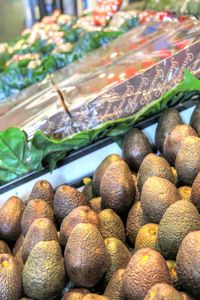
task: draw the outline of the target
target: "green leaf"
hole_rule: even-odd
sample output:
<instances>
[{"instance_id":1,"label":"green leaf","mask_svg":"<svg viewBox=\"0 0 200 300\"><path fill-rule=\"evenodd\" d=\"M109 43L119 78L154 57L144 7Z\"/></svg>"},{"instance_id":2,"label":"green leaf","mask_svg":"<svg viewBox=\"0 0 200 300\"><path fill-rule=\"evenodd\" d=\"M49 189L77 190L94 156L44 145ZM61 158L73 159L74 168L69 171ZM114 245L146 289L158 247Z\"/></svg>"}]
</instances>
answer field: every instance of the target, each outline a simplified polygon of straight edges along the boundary
<instances>
[{"instance_id":1,"label":"green leaf","mask_svg":"<svg viewBox=\"0 0 200 300\"><path fill-rule=\"evenodd\" d=\"M39 166L41 169L41 163L43 156L43 150L37 150L32 145L30 150L28 147L28 144L26 136L24 132L17 128L10 128L6 130L1 132L0 133L0 182L7 182L25 174L33 170L37 170Z\"/></svg>"}]
</instances>

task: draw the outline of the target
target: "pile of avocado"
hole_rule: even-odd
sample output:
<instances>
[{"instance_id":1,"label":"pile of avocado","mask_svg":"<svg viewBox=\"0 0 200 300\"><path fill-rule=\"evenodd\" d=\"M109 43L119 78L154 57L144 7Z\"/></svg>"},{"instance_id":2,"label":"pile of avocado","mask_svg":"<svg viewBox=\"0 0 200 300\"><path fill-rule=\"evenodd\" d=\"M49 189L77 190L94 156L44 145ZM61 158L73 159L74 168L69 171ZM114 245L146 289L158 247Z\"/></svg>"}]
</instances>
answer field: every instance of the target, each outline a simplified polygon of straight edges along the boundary
<instances>
[{"instance_id":1,"label":"pile of avocado","mask_svg":"<svg viewBox=\"0 0 200 300\"><path fill-rule=\"evenodd\" d=\"M198 104L192 115L190 125L185 125L177 109L171 108L163 113L159 120L155 136L156 146L152 145L146 136L139 129L131 128L124 138L123 149L123 158L114 153L105 158L96 170L92 179L88 181L81 192L73 187L66 185L59 186L55 191L47 180L40 180L33 186L28 201L24 202L16 196L9 198L0 209L0 300L51 300L55 299L70 300L187 300L200 300L200 132L200 104Z\"/></svg>"}]
</instances>

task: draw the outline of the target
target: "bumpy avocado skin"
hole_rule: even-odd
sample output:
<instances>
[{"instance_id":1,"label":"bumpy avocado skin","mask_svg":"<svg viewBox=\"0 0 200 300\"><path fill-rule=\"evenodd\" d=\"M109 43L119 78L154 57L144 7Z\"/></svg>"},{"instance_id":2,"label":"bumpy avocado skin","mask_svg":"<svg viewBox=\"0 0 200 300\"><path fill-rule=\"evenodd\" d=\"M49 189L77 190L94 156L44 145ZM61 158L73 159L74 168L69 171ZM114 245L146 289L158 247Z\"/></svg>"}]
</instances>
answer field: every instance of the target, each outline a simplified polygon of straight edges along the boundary
<instances>
[{"instance_id":1,"label":"bumpy avocado skin","mask_svg":"<svg viewBox=\"0 0 200 300\"><path fill-rule=\"evenodd\" d=\"M199 299L200 295L200 289L199 272L198 272L200 264L200 231L196 231L189 233L183 240L177 255L177 261L176 259L177 267L177 272L180 283L182 287L186 291L197 299Z\"/></svg>"},{"instance_id":2,"label":"bumpy avocado skin","mask_svg":"<svg viewBox=\"0 0 200 300\"><path fill-rule=\"evenodd\" d=\"M168 135L165 140L164 144L163 153L165 157L170 164L170 165L174 166L175 164L176 157L180 149L182 143L184 139L190 136L196 136L197 138L197 134L195 131L191 126L183 124L179 125L177 125Z\"/></svg>"},{"instance_id":3,"label":"bumpy avocado skin","mask_svg":"<svg viewBox=\"0 0 200 300\"><path fill-rule=\"evenodd\" d=\"M6 242L5 242L2 240L0 240L0 254L11 254L11 251L9 247Z\"/></svg>"},{"instance_id":4,"label":"bumpy avocado skin","mask_svg":"<svg viewBox=\"0 0 200 300\"><path fill-rule=\"evenodd\" d=\"M122 150L123 150L123 157L131 169L132 170L138 170L143 160L146 155L152 152L152 149L149 141L145 134L138 129L134 128L131 128L125 137Z\"/></svg>"},{"instance_id":5,"label":"bumpy avocado skin","mask_svg":"<svg viewBox=\"0 0 200 300\"><path fill-rule=\"evenodd\" d=\"M23 274L23 287L25 294L29 297L37 300L50 299L55 296L62 291L65 286L66 282L65 270L61 250L59 244L55 241L41 241L35 245L28 258L24 267Z\"/></svg>"},{"instance_id":6,"label":"bumpy avocado skin","mask_svg":"<svg viewBox=\"0 0 200 300\"><path fill-rule=\"evenodd\" d=\"M24 211L22 218L22 223L21 221L22 227L22 232L24 236L25 236L34 220L40 218L48 218L54 222L55 221L54 216L54 212L52 207L46 202L42 200L38 199L34 199L34 200L29 201Z\"/></svg>"},{"instance_id":7,"label":"bumpy avocado skin","mask_svg":"<svg viewBox=\"0 0 200 300\"><path fill-rule=\"evenodd\" d=\"M26 261L32 250L37 243L41 241L49 241L54 240L58 242L58 237L57 230L54 225L52 221L46 218L39 218L41 219L36 219L31 225L25 237L22 247L22 257L24 262Z\"/></svg>"},{"instance_id":8,"label":"bumpy avocado skin","mask_svg":"<svg viewBox=\"0 0 200 300\"><path fill-rule=\"evenodd\" d=\"M197 177L196 177L192 186L191 199L192 203L196 206L199 212L200 212L200 173L198 173Z\"/></svg>"},{"instance_id":9,"label":"bumpy avocado skin","mask_svg":"<svg viewBox=\"0 0 200 300\"><path fill-rule=\"evenodd\" d=\"M196 230L200 230L200 216L195 206L190 202L186 200L180 200L173 204L168 208L163 216L159 225L158 236L158 240L161 251L161 253L168 259L176 260L175 259L182 241L188 233Z\"/></svg>"},{"instance_id":10,"label":"bumpy avocado skin","mask_svg":"<svg viewBox=\"0 0 200 300\"><path fill-rule=\"evenodd\" d=\"M137 235L135 245L135 249L136 251L143 248L150 248L156 250L157 250L157 242L158 228L158 224L149 223L149 224L144 225L140 230Z\"/></svg>"},{"instance_id":11,"label":"bumpy avocado skin","mask_svg":"<svg viewBox=\"0 0 200 300\"><path fill-rule=\"evenodd\" d=\"M17 300L20 298L22 290L22 282L21 273L19 269L16 261L14 257L10 254L0 254L0 299L5 300Z\"/></svg>"},{"instance_id":12,"label":"bumpy avocado skin","mask_svg":"<svg viewBox=\"0 0 200 300\"><path fill-rule=\"evenodd\" d=\"M102 237L99 230L94 225L87 223L81 223L76 226L69 237L68 241L66 245L64 256L65 260L65 266L70 279L72 280L74 284L80 287L84 287L89 288L95 286L102 278L105 273L107 269L107 253L103 238Z\"/></svg>"},{"instance_id":13,"label":"bumpy avocado skin","mask_svg":"<svg viewBox=\"0 0 200 300\"><path fill-rule=\"evenodd\" d=\"M143 161L138 172L137 178L138 188L140 193L145 182L149 177L156 176L167 179L173 183L175 183L175 178L171 168L168 162L163 158L156 155L152 153L146 156Z\"/></svg>"},{"instance_id":14,"label":"bumpy avocado skin","mask_svg":"<svg viewBox=\"0 0 200 300\"><path fill-rule=\"evenodd\" d=\"M127 267L128 262L130 261L131 255L127 247L119 240L113 237L111 238L106 238L105 241L104 240L107 249L108 257L108 262L107 267L108 265L107 271L105 275L105 279L107 283L118 269L123 269Z\"/></svg>"},{"instance_id":15,"label":"bumpy avocado skin","mask_svg":"<svg viewBox=\"0 0 200 300\"><path fill-rule=\"evenodd\" d=\"M135 185L133 180L132 175L128 166L124 161L121 160L111 163L104 173L101 182L100 191L100 195L102 198L102 206L105 208L110 208L114 210L119 214L123 214L129 211L130 208L134 202L135 198Z\"/></svg>"},{"instance_id":16,"label":"bumpy avocado skin","mask_svg":"<svg viewBox=\"0 0 200 300\"><path fill-rule=\"evenodd\" d=\"M191 117L190 124L195 130L197 133L199 137L200 135L200 102L196 107Z\"/></svg>"},{"instance_id":17,"label":"bumpy avocado skin","mask_svg":"<svg viewBox=\"0 0 200 300\"><path fill-rule=\"evenodd\" d=\"M122 289L123 276L125 271L125 269L118 269L113 275L108 284L105 290L104 295L109 298L107 299L117 300L121 300L123 296Z\"/></svg>"},{"instance_id":18,"label":"bumpy avocado skin","mask_svg":"<svg viewBox=\"0 0 200 300\"><path fill-rule=\"evenodd\" d=\"M80 191L70 186L64 185L59 187L56 191L54 198L54 205L53 203L54 208L54 212L56 217L59 223L60 222L61 223L66 216L74 209L80 206L87 206L89 205L84 195Z\"/></svg>"},{"instance_id":19,"label":"bumpy avocado skin","mask_svg":"<svg viewBox=\"0 0 200 300\"><path fill-rule=\"evenodd\" d=\"M124 243L126 238L125 235L125 229L122 221L120 217L111 209L104 209L106 210L102 210L98 215L100 220L101 228L100 230L103 237L105 240L105 238L114 237L120 240Z\"/></svg>"},{"instance_id":20,"label":"bumpy avocado skin","mask_svg":"<svg viewBox=\"0 0 200 300\"><path fill-rule=\"evenodd\" d=\"M22 230L21 225L21 221L23 213L25 209L25 205L21 199L17 197L13 196L14 197L9 198L0 209L0 237L7 241L16 241L19 236L20 235Z\"/></svg>"},{"instance_id":21,"label":"bumpy avocado skin","mask_svg":"<svg viewBox=\"0 0 200 300\"><path fill-rule=\"evenodd\" d=\"M176 289L169 285L164 283L157 283L159 284L155 284L148 292L144 300L179 300L183 300L181 293L179 293Z\"/></svg>"},{"instance_id":22,"label":"bumpy avocado skin","mask_svg":"<svg viewBox=\"0 0 200 300\"><path fill-rule=\"evenodd\" d=\"M172 108L170 108L164 112L161 116L159 120L158 125L156 131L156 137L155 135L157 149L162 153L163 151L164 142L167 136L175 126L179 124L183 124L181 117L176 109Z\"/></svg>"},{"instance_id":23,"label":"bumpy avocado skin","mask_svg":"<svg viewBox=\"0 0 200 300\"><path fill-rule=\"evenodd\" d=\"M96 170L94 174L92 183L93 187L93 191L96 196L100 196L100 188L102 177L108 167L111 163L122 159L119 155L115 154L111 154L104 159Z\"/></svg>"},{"instance_id":24,"label":"bumpy avocado skin","mask_svg":"<svg viewBox=\"0 0 200 300\"><path fill-rule=\"evenodd\" d=\"M100 221L98 215L87 206L81 206L76 208L67 216L66 216L61 225L60 230L60 241L61 245L65 246L70 235L72 231L75 227L77 225L80 223L90 223L100 229Z\"/></svg>"},{"instance_id":25,"label":"bumpy avocado skin","mask_svg":"<svg viewBox=\"0 0 200 300\"><path fill-rule=\"evenodd\" d=\"M123 278L123 291L125 299L130 300L135 299L139 300L143 300L146 295L148 291L154 284L159 283L164 283L171 284L171 280L169 271L166 263L164 259L160 253L152 249L148 248L143 248L145 249L138 250L132 257L125 271Z\"/></svg>"},{"instance_id":26,"label":"bumpy avocado skin","mask_svg":"<svg viewBox=\"0 0 200 300\"><path fill-rule=\"evenodd\" d=\"M182 143L180 149L176 158L176 162L175 163L178 176L178 177L182 184L189 185L190 187L193 183L196 177L200 171L200 138L196 137L187 137Z\"/></svg>"},{"instance_id":27,"label":"bumpy avocado skin","mask_svg":"<svg viewBox=\"0 0 200 300\"><path fill-rule=\"evenodd\" d=\"M41 180L37 182L36 182L33 187L31 193L29 197L29 200L37 199L41 199L45 201L51 205L51 206L53 205L54 191L52 185L46 180Z\"/></svg>"},{"instance_id":28,"label":"bumpy avocado skin","mask_svg":"<svg viewBox=\"0 0 200 300\"><path fill-rule=\"evenodd\" d=\"M132 246L135 244L136 237L139 231L142 227L144 225L147 223L141 206L141 202L139 201L135 203L130 210L127 218L126 227L126 235L128 239L128 240Z\"/></svg>"},{"instance_id":29,"label":"bumpy avocado skin","mask_svg":"<svg viewBox=\"0 0 200 300\"><path fill-rule=\"evenodd\" d=\"M143 186L141 194L141 204L145 217L149 224L150 223L155 223L159 224L160 221L163 215L169 206L177 201L181 199L180 193L173 183L168 180L167 179L156 176L152 176L147 179Z\"/></svg>"}]
</instances>

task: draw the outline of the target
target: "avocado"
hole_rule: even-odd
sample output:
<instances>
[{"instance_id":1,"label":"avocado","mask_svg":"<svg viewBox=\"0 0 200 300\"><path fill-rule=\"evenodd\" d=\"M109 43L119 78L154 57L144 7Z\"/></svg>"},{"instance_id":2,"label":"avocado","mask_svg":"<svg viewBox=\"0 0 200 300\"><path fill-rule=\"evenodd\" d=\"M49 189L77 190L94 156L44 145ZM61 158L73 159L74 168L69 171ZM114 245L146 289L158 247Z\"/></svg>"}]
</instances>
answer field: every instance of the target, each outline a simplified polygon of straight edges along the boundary
<instances>
[{"instance_id":1,"label":"avocado","mask_svg":"<svg viewBox=\"0 0 200 300\"><path fill-rule=\"evenodd\" d=\"M24 236L25 236L34 220L40 218L47 218L53 221L54 223L54 212L52 207L46 202L42 200L38 199L34 199L29 201L24 211L22 218L22 231Z\"/></svg>"},{"instance_id":2,"label":"avocado","mask_svg":"<svg viewBox=\"0 0 200 300\"><path fill-rule=\"evenodd\" d=\"M0 254L11 254L11 251L9 247L6 243L7 242L5 242L2 240L0 240Z\"/></svg>"},{"instance_id":3,"label":"avocado","mask_svg":"<svg viewBox=\"0 0 200 300\"><path fill-rule=\"evenodd\" d=\"M199 270L200 264L200 231L193 231L188 234L183 240L180 247L178 252L176 261L177 267L177 274L182 288L190 294L199 300L200 292Z\"/></svg>"},{"instance_id":4,"label":"avocado","mask_svg":"<svg viewBox=\"0 0 200 300\"><path fill-rule=\"evenodd\" d=\"M4 204L0 209L0 237L7 241L16 241L19 236L20 235L22 230L21 225L21 221L22 217L25 207L25 205L22 200L17 197L10 197Z\"/></svg>"},{"instance_id":5,"label":"avocado","mask_svg":"<svg viewBox=\"0 0 200 300\"><path fill-rule=\"evenodd\" d=\"M147 223L141 206L141 202L136 202L129 211L126 223L126 233L128 240L132 246L135 244L136 237L139 231L142 227L144 225Z\"/></svg>"},{"instance_id":6,"label":"avocado","mask_svg":"<svg viewBox=\"0 0 200 300\"><path fill-rule=\"evenodd\" d=\"M198 173L197 177L196 177L192 186L191 196L191 200L194 205L195 205L199 212L200 212L200 173Z\"/></svg>"},{"instance_id":7,"label":"avocado","mask_svg":"<svg viewBox=\"0 0 200 300\"><path fill-rule=\"evenodd\" d=\"M136 238L135 245L135 249L136 251L143 248L149 248L157 250L157 242L158 228L158 224L154 224L151 223L144 225L139 231Z\"/></svg>"},{"instance_id":8,"label":"avocado","mask_svg":"<svg viewBox=\"0 0 200 300\"><path fill-rule=\"evenodd\" d=\"M92 181L91 181L87 183L84 187L82 191L82 192L85 197L85 198L87 201L88 202L94 197L93 192L93 186Z\"/></svg>"},{"instance_id":9,"label":"avocado","mask_svg":"<svg viewBox=\"0 0 200 300\"><path fill-rule=\"evenodd\" d=\"M66 293L64 295L61 300L82 300L83 298L86 294L90 294L90 291L88 289L80 288L76 288L72 289Z\"/></svg>"},{"instance_id":10,"label":"avocado","mask_svg":"<svg viewBox=\"0 0 200 300\"><path fill-rule=\"evenodd\" d=\"M41 241L36 244L30 254L25 264L22 276L23 280L23 288L25 293L28 297L33 298L37 300L47 299L47 300L52 298L62 291L65 286L66 281L64 265L61 250L58 242L54 241Z\"/></svg>"},{"instance_id":11,"label":"avocado","mask_svg":"<svg viewBox=\"0 0 200 300\"><path fill-rule=\"evenodd\" d=\"M22 274L24 266L24 265L22 257L22 247L21 247L16 254L15 257L18 267L18 269Z\"/></svg>"},{"instance_id":12,"label":"avocado","mask_svg":"<svg viewBox=\"0 0 200 300\"><path fill-rule=\"evenodd\" d=\"M125 269L118 269L113 275L108 283L108 284L105 290L104 295L109 298L107 299L117 300L121 300L123 295L122 290L123 275L125 271Z\"/></svg>"},{"instance_id":13,"label":"avocado","mask_svg":"<svg viewBox=\"0 0 200 300\"><path fill-rule=\"evenodd\" d=\"M185 200L192 201L191 198L192 188L188 186L182 186L178 188L180 195L181 195L181 199Z\"/></svg>"},{"instance_id":14,"label":"avocado","mask_svg":"<svg viewBox=\"0 0 200 300\"><path fill-rule=\"evenodd\" d=\"M174 166L175 164L176 157L180 149L182 143L186 137L192 136L196 136L197 138L197 135L195 131L191 126L183 124L179 125L177 125L167 136L164 143L163 152L164 156L170 164L170 165Z\"/></svg>"},{"instance_id":15,"label":"avocado","mask_svg":"<svg viewBox=\"0 0 200 300\"><path fill-rule=\"evenodd\" d=\"M60 224L66 216L75 208L81 206L88 206L88 204L85 197L81 192L74 188L66 185L64 185L57 188L54 198L54 212L57 219Z\"/></svg>"},{"instance_id":16,"label":"avocado","mask_svg":"<svg viewBox=\"0 0 200 300\"><path fill-rule=\"evenodd\" d=\"M101 226L100 230L103 238L106 239L104 238L114 237L120 240L124 243L125 243L125 229L122 221L120 217L111 209L104 209L106 210L102 210L98 215L100 222Z\"/></svg>"},{"instance_id":17,"label":"avocado","mask_svg":"<svg viewBox=\"0 0 200 300\"><path fill-rule=\"evenodd\" d=\"M106 296L95 294L89 294L85 295L82 299L83 300L109 300Z\"/></svg>"},{"instance_id":18,"label":"avocado","mask_svg":"<svg viewBox=\"0 0 200 300\"><path fill-rule=\"evenodd\" d=\"M139 300L143 300L147 293L150 288L157 283L164 283L171 284L171 280L169 271L166 263L164 259L160 253L152 249L148 248L144 248L137 251L132 257L125 271L123 278L123 291L125 299L130 300L135 299Z\"/></svg>"},{"instance_id":19,"label":"avocado","mask_svg":"<svg viewBox=\"0 0 200 300\"><path fill-rule=\"evenodd\" d=\"M94 195L99 196L100 196L100 188L102 177L106 170L110 164L110 163L121 160L123 159L118 155L116 154L112 154L108 156L101 162L101 163L96 170L93 176L93 182L92 180L93 188Z\"/></svg>"},{"instance_id":20,"label":"avocado","mask_svg":"<svg viewBox=\"0 0 200 300\"><path fill-rule=\"evenodd\" d=\"M123 214L129 211L130 208L134 202L135 196L135 185L133 180L132 175L128 166L123 160L119 160L109 164L102 177L100 189L100 195L102 199L102 206L105 208L110 208L114 210L119 214Z\"/></svg>"},{"instance_id":21,"label":"avocado","mask_svg":"<svg viewBox=\"0 0 200 300\"><path fill-rule=\"evenodd\" d=\"M175 289L180 290L181 286L180 288L180 285L177 274L176 267L176 261L169 260L167 261L166 262L170 272L170 274L174 288L177 288Z\"/></svg>"},{"instance_id":22,"label":"avocado","mask_svg":"<svg viewBox=\"0 0 200 300\"><path fill-rule=\"evenodd\" d=\"M102 202L101 204L102 200L101 197L95 197L97 198L92 198L90 201L90 205L93 211L97 212L95 213L100 213L102 210Z\"/></svg>"},{"instance_id":23,"label":"avocado","mask_svg":"<svg viewBox=\"0 0 200 300\"><path fill-rule=\"evenodd\" d=\"M173 108L169 108L163 113L162 114L158 122L158 127L157 125L155 137L157 149L162 153L165 140L167 136L172 130L177 125L183 124L182 118L177 110Z\"/></svg>"},{"instance_id":24,"label":"avocado","mask_svg":"<svg viewBox=\"0 0 200 300\"><path fill-rule=\"evenodd\" d=\"M129 166L131 170L138 170L143 160L146 155L152 152L152 149L150 143L148 139L143 132L136 128L131 128L126 135L124 139L122 150L123 152L123 157L126 162Z\"/></svg>"},{"instance_id":25,"label":"avocado","mask_svg":"<svg viewBox=\"0 0 200 300\"><path fill-rule=\"evenodd\" d=\"M77 224L82 223L90 223L97 227L100 231L100 220L97 214L93 211L87 206L81 206L76 208L65 217L61 225L60 230L60 241L61 245L65 246L70 235L73 229Z\"/></svg>"},{"instance_id":26,"label":"avocado","mask_svg":"<svg viewBox=\"0 0 200 300\"><path fill-rule=\"evenodd\" d=\"M20 271L19 271L17 263L14 257L10 254L0 254L0 299L5 300L17 300L20 298L22 291L22 278Z\"/></svg>"},{"instance_id":27,"label":"avocado","mask_svg":"<svg viewBox=\"0 0 200 300\"><path fill-rule=\"evenodd\" d=\"M163 216L161 220L159 225L158 236L158 240L161 252L167 259L175 259L179 248L182 241L187 234L192 231L196 230L200 230L200 216L195 206L190 202L186 200L180 200L171 205L166 211Z\"/></svg>"},{"instance_id":28,"label":"avocado","mask_svg":"<svg viewBox=\"0 0 200 300\"><path fill-rule=\"evenodd\" d=\"M182 142L180 150L176 158L176 162L175 163L178 176L179 179L182 183L183 184L191 186L193 183L197 175L200 171L200 138L196 137L188 137Z\"/></svg>"},{"instance_id":29,"label":"avocado","mask_svg":"<svg viewBox=\"0 0 200 300\"><path fill-rule=\"evenodd\" d=\"M66 270L69 277L73 282L76 286L89 288L95 286L102 278L105 273L107 269L107 253L104 241L97 227L91 224L87 223L80 223L73 229L71 234L67 242L64 255L65 263Z\"/></svg>"},{"instance_id":30,"label":"avocado","mask_svg":"<svg viewBox=\"0 0 200 300\"><path fill-rule=\"evenodd\" d=\"M108 266L105 277L105 281L108 282L116 271L119 269L125 269L131 257L131 255L127 247L119 240L116 238L112 237L110 238L106 238L104 242L105 242L106 247L108 255Z\"/></svg>"},{"instance_id":31,"label":"avocado","mask_svg":"<svg viewBox=\"0 0 200 300\"><path fill-rule=\"evenodd\" d=\"M158 283L151 287L144 299L145 300L183 300L181 293L180 293L173 287L165 283Z\"/></svg>"},{"instance_id":32,"label":"avocado","mask_svg":"<svg viewBox=\"0 0 200 300\"><path fill-rule=\"evenodd\" d=\"M32 189L31 193L29 197L29 200L40 199L45 201L52 206L53 206L54 191L52 185L46 180L40 180L35 183Z\"/></svg>"},{"instance_id":33,"label":"avocado","mask_svg":"<svg viewBox=\"0 0 200 300\"><path fill-rule=\"evenodd\" d=\"M24 237L22 233L18 238L14 245L12 252L15 257L16 254L22 246L24 239Z\"/></svg>"},{"instance_id":34,"label":"avocado","mask_svg":"<svg viewBox=\"0 0 200 300\"><path fill-rule=\"evenodd\" d=\"M173 183L175 182L175 178L172 171L170 166L167 161L163 158L151 153L145 157L142 163L138 172L137 181L138 179L138 188L141 193L142 189L142 188L145 182L149 177L156 176L167 179Z\"/></svg>"},{"instance_id":35,"label":"avocado","mask_svg":"<svg viewBox=\"0 0 200 300\"><path fill-rule=\"evenodd\" d=\"M198 104L193 112L193 113L190 120L190 125L194 128L198 135L199 137L200 135L200 103L198 103Z\"/></svg>"},{"instance_id":36,"label":"avocado","mask_svg":"<svg viewBox=\"0 0 200 300\"><path fill-rule=\"evenodd\" d=\"M159 224L160 221L163 215L169 206L177 201L181 199L180 193L173 183L168 180L167 179L155 176L152 176L147 179L144 184L141 193L141 204L143 212L144 212L145 218L149 223L155 223Z\"/></svg>"},{"instance_id":37,"label":"avocado","mask_svg":"<svg viewBox=\"0 0 200 300\"><path fill-rule=\"evenodd\" d=\"M53 223L50 219L44 218L39 218L35 220L34 220L29 229L25 237L22 247L22 256L23 262L25 262L30 254L30 253L36 244L41 241L49 241L54 240L58 242L58 236L57 231Z\"/></svg>"}]
</instances>

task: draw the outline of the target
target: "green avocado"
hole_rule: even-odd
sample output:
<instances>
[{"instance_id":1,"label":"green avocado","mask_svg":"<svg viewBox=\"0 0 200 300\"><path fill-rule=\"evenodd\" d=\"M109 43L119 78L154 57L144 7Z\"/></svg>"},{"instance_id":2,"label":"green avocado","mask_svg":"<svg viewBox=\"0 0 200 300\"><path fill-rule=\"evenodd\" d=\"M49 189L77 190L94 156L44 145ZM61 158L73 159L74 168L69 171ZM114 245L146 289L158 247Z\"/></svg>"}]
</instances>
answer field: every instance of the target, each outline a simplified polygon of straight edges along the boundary
<instances>
[{"instance_id":1,"label":"green avocado","mask_svg":"<svg viewBox=\"0 0 200 300\"><path fill-rule=\"evenodd\" d=\"M126 235L128 240L132 246L134 246L137 234L142 227L144 225L147 223L141 206L141 202L139 201L133 205L128 214L127 220L126 223Z\"/></svg>"},{"instance_id":2,"label":"green avocado","mask_svg":"<svg viewBox=\"0 0 200 300\"><path fill-rule=\"evenodd\" d=\"M167 179L155 176L152 176L147 179L144 184L141 193L141 205L146 219L148 223L155 223L159 224L160 221L163 215L169 206L177 201L181 199L180 193L173 183Z\"/></svg>"},{"instance_id":3,"label":"green avocado","mask_svg":"<svg viewBox=\"0 0 200 300\"><path fill-rule=\"evenodd\" d=\"M162 153L165 140L167 136L172 130L174 128L178 125L183 124L182 118L177 110L173 108L169 108L163 113L162 114L158 122L158 126L157 126L155 138L156 142L157 149Z\"/></svg>"},{"instance_id":4,"label":"green avocado","mask_svg":"<svg viewBox=\"0 0 200 300\"><path fill-rule=\"evenodd\" d=\"M119 155L115 154L110 154L112 155L107 156L101 163L96 170L93 176L93 180L92 183L93 187L93 191L96 196L100 196L100 187L102 178L106 170L111 163L117 161L122 160L122 159Z\"/></svg>"},{"instance_id":5,"label":"green avocado","mask_svg":"<svg viewBox=\"0 0 200 300\"><path fill-rule=\"evenodd\" d=\"M117 300L121 300L123 295L122 288L123 277L125 270L126 269L118 269L113 275L108 283L104 293L105 296L109 298L107 299Z\"/></svg>"},{"instance_id":6,"label":"green avocado","mask_svg":"<svg viewBox=\"0 0 200 300\"><path fill-rule=\"evenodd\" d=\"M47 300L51 299L61 292L65 286L66 278L64 264L60 247L57 241L41 241L35 245L28 258L25 264L23 272L23 288L26 295L31 298L38 300Z\"/></svg>"},{"instance_id":7,"label":"green avocado","mask_svg":"<svg viewBox=\"0 0 200 300\"><path fill-rule=\"evenodd\" d=\"M146 156L143 161L138 172L137 178L138 188L141 193L142 189L142 188L145 182L149 177L156 176L167 179L173 183L175 183L175 178L171 168L168 162L163 158L152 153Z\"/></svg>"},{"instance_id":8,"label":"green avocado","mask_svg":"<svg viewBox=\"0 0 200 300\"><path fill-rule=\"evenodd\" d=\"M49 241L54 240L58 242L58 237L57 230L51 220L46 218L38 218L32 223L24 239L24 241L22 247L22 257L24 262L26 261L32 250L37 243L41 241Z\"/></svg>"},{"instance_id":9,"label":"green avocado","mask_svg":"<svg viewBox=\"0 0 200 300\"><path fill-rule=\"evenodd\" d=\"M192 231L200 230L200 216L195 206L190 202L186 200L180 200L171 205L166 211L163 216L159 224L158 237L159 246L162 254L168 259L175 259L182 241L187 234Z\"/></svg>"},{"instance_id":10,"label":"green avocado","mask_svg":"<svg viewBox=\"0 0 200 300\"><path fill-rule=\"evenodd\" d=\"M130 208L134 202L135 198L135 191L136 191L134 182L132 176L131 172L127 164L123 160L119 160L109 164L102 177L100 189L100 195L102 199L102 206L105 208L110 208L114 210L119 214L123 214L129 211Z\"/></svg>"},{"instance_id":11,"label":"green avocado","mask_svg":"<svg viewBox=\"0 0 200 300\"><path fill-rule=\"evenodd\" d=\"M44 200L52 206L53 205L54 191L52 185L46 180L41 180L37 182L36 182L33 187L31 193L29 197L29 200L38 199Z\"/></svg>"},{"instance_id":12,"label":"green avocado","mask_svg":"<svg viewBox=\"0 0 200 300\"><path fill-rule=\"evenodd\" d=\"M112 237L110 238L106 238L104 242L105 242L106 247L108 255L108 267L105 276L105 281L108 282L110 282L109 281L113 275L118 269L122 269L126 268L129 261L131 257L131 255L127 247L119 240L116 238Z\"/></svg>"},{"instance_id":13,"label":"green avocado","mask_svg":"<svg viewBox=\"0 0 200 300\"><path fill-rule=\"evenodd\" d=\"M21 221L22 227L22 232L24 236L25 236L34 220L40 218L47 218L55 222L54 215L53 207L43 200L38 199L34 199L29 201L24 211L22 218L22 223Z\"/></svg>"},{"instance_id":14,"label":"green avocado","mask_svg":"<svg viewBox=\"0 0 200 300\"><path fill-rule=\"evenodd\" d=\"M20 298L22 291L22 277L15 258L10 254L0 254L0 299L5 300L17 300Z\"/></svg>"},{"instance_id":15,"label":"green avocado","mask_svg":"<svg viewBox=\"0 0 200 300\"><path fill-rule=\"evenodd\" d=\"M129 166L131 170L138 170L143 160L146 155L152 152L152 148L148 139L143 132L142 133L139 129L133 128L129 130L124 139L122 150L123 152L123 157Z\"/></svg>"},{"instance_id":16,"label":"green avocado","mask_svg":"<svg viewBox=\"0 0 200 300\"><path fill-rule=\"evenodd\" d=\"M125 243L125 230L124 225L120 217L111 209L103 209L98 215L100 222L100 230L103 237L105 240L105 238L114 237L120 240L124 243Z\"/></svg>"},{"instance_id":17,"label":"green avocado","mask_svg":"<svg viewBox=\"0 0 200 300\"><path fill-rule=\"evenodd\" d=\"M54 198L54 212L57 219L60 224L66 216L75 208L76 208L80 206L87 206L89 205L85 197L82 192L79 191L73 187L65 185L64 185L57 188Z\"/></svg>"},{"instance_id":18,"label":"green avocado","mask_svg":"<svg viewBox=\"0 0 200 300\"><path fill-rule=\"evenodd\" d=\"M175 163L178 176L179 179L181 183L187 185L191 186L193 183L196 177L200 171L200 138L196 137L187 137L182 143L180 149L176 158L176 162Z\"/></svg>"},{"instance_id":19,"label":"green avocado","mask_svg":"<svg viewBox=\"0 0 200 300\"><path fill-rule=\"evenodd\" d=\"M0 237L7 241L16 241L21 233L22 229L21 224L22 216L25 209L25 205L22 200L17 197L14 196L7 200L4 204L0 209Z\"/></svg>"},{"instance_id":20,"label":"green avocado","mask_svg":"<svg viewBox=\"0 0 200 300\"><path fill-rule=\"evenodd\" d=\"M148 248L144 248L137 251L132 257L124 273L123 280L123 295L126 300L131 300L135 299L140 300L144 300L145 297L150 288L157 283L164 283L171 284L171 280L169 271L165 260L160 253L152 249Z\"/></svg>"},{"instance_id":21,"label":"green avocado","mask_svg":"<svg viewBox=\"0 0 200 300\"><path fill-rule=\"evenodd\" d=\"M193 231L188 234L183 240L179 249L176 260L177 269L177 273L179 280L180 283L183 289L190 294L196 298L194 299L199 299L200 295L200 289L199 272L198 272L200 265L200 231Z\"/></svg>"},{"instance_id":22,"label":"green avocado","mask_svg":"<svg viewBox=\"0 0 200 300\"><path fill-rule=\"evenodd\" d=\"M73 229L66 244L64 256L65 262L65 266L69 277L76 286L89 288L95 286L100 280L104 275L107 269L107 253L105 244L100 232L97 227L89 223L80 223Z\"/></svg>"}]
</instances>

